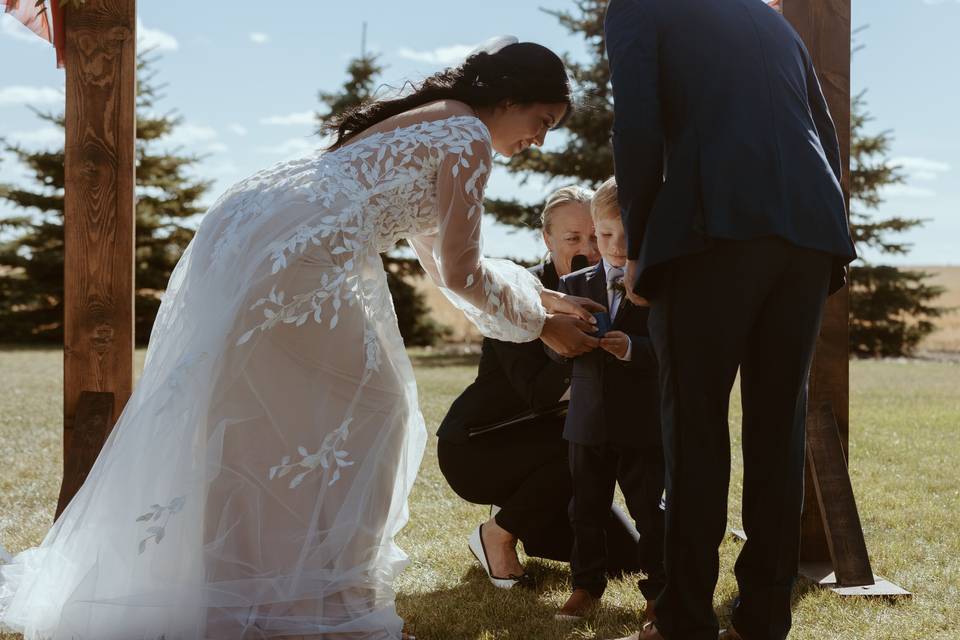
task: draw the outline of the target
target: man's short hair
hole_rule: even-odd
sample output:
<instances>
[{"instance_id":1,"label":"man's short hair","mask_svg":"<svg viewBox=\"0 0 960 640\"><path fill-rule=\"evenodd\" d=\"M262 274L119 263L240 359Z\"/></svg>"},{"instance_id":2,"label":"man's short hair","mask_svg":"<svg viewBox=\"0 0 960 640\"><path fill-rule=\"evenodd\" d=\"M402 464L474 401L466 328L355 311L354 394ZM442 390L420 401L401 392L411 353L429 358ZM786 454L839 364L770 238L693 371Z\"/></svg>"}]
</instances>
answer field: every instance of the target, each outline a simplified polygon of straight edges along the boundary
<instances>
[{"instance_id":1,"label":"man's short hair","mask_svg":"<svg viewBox=\"0 0 960 640\"><path fill-rule=\"evenodd\" d=\"M591 202L591 215L595 222L599 219L605 219L615 216L620 217L620 210L617 195L617 187L615 177L610 177L596 191Z\"/></svg>"}]
</instances>

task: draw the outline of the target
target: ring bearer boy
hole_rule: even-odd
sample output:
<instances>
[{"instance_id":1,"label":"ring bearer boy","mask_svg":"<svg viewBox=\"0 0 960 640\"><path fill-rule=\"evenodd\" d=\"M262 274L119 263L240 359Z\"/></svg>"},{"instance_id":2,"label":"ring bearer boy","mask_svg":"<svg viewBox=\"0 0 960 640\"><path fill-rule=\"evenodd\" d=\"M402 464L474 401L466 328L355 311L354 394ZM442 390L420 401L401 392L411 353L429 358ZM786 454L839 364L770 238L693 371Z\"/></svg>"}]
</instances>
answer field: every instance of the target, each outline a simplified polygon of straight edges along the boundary
<instances>
[{"instance_id":1,"label":"ring bearer boy","mask_svg":"<svg viewBox=\"0 0 960 640\"><path fill-rule=\"evenodd\" d=\"M561 292L588 297L608 307L609 312L597 315L601 349L574 358L570 401L562 437L567 440L574 492L568 509L574 536L571 564L573 593L555 616L559 619L580 619L598 604L606 587L605 573L607 546L603 525L613 501L616 483L620 485L629 512L641 535L637 550L639 562L647 576L638 584L647 602L647 619L653 619L653 602L664 585L663 558L663 512L660 499L664 488L664 464L660 429L657 361L647 333L648 308L633 305L624 297L622 281L626 259L626 242L617 199L615 178L608 179L595 194L591 206L602 261L596 265L562 277L559 287Z\"/></svg>"}]
</instances>

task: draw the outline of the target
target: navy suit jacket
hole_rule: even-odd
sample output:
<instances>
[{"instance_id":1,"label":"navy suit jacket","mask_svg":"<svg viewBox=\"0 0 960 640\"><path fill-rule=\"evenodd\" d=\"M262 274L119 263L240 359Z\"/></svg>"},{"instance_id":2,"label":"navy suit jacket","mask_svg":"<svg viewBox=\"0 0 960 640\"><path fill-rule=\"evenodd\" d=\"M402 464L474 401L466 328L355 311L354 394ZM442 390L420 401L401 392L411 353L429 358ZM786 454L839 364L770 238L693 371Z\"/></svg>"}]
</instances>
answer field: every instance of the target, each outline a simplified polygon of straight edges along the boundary
<instances>
[{"instance_id":1,"label":"navy suit jacket","mask_svg":"<svg viewBox=\"0 0 960 640\"><path fill-rule=\"evenodd\" d=\"M624 298L613 321L611 330L621 331L629 336L632 346L631 361L622 361L600 347L573 359L570 402L564 427L563 438L571 442L594 446L617 444L647 449L661 447L657 360L647 332L648 308L632 305ZM567 275L560 279L559 291L591 299L607 307L608 303L606 275L602 261L596 265ZM548 349L549 354L559 361L567 360Z\"/></svg>"},{"instance_id":2,"label":"navy suit jacket","mask_svg":"<svg viewBox=\"0 0 960 640\"><path fill-rule=\"evenodd\" d=\"M809 55L799 35L783 17L760 0L610 0L605 21L605 34L614 98L613 144L619 201L627 237L629 259L640 261L634 290L642 295L656 296L657 268L675 258L708 249L714 239L744 240L776 235L795 245L835 255L830 292L843 286L846 264L855 258L841 186L841 161L836 132Z\"/></svg>"}]
</instances>

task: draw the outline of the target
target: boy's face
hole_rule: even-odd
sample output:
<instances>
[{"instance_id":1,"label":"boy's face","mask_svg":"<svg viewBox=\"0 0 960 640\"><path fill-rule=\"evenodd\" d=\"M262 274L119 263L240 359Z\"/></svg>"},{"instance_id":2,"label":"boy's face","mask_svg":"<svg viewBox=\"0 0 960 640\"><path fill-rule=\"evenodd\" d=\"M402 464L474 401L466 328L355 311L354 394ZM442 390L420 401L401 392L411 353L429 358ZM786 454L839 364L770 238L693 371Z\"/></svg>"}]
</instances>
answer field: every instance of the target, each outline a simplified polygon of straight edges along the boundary
<instances>
[{"instance_id":1,"label":"boy's face","mask_svg":"<svg viewBox=\"0 0 960 640\"><path fill-rule=\"evenodd\" d=\"M626 264L626 239L620 215L604 215L597 218L595 224L598 246L601 255L611 266L622 267Z\"/></svg>"}]
</instances>

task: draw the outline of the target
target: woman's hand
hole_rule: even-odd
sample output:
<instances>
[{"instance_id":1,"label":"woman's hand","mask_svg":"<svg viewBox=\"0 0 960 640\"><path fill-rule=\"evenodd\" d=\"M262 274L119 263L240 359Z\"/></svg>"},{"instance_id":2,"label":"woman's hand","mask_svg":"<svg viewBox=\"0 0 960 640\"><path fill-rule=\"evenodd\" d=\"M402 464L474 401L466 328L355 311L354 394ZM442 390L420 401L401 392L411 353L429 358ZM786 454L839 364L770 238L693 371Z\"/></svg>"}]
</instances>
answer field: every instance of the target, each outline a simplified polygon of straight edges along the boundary
<instances>
[{"instance_id":1,"label":"woman's hand","mask_svg":"<svg viewBox=\"0 0 960 640\"><path fill-rule=\"evenodd\" d=\"M592 324L597 324L592 313L606 311L606 307L590 299L561 293L544 288L541 293L541 302L548 314L564 314L575 317Z\"/></svg>"},{"instance_id":2,"label":"woman's hand","mask_svg":"<svg viewBox=\"0 0 960 640\"><path fill-rule=\"evenodd\" d=\"M575 316L560 313L547 315L540 337L546 346L562 356L570 358L578 356L593 350L600 345L600 340L587 333L595 330L594 325Z\"/></svg>"}]
</instances>

